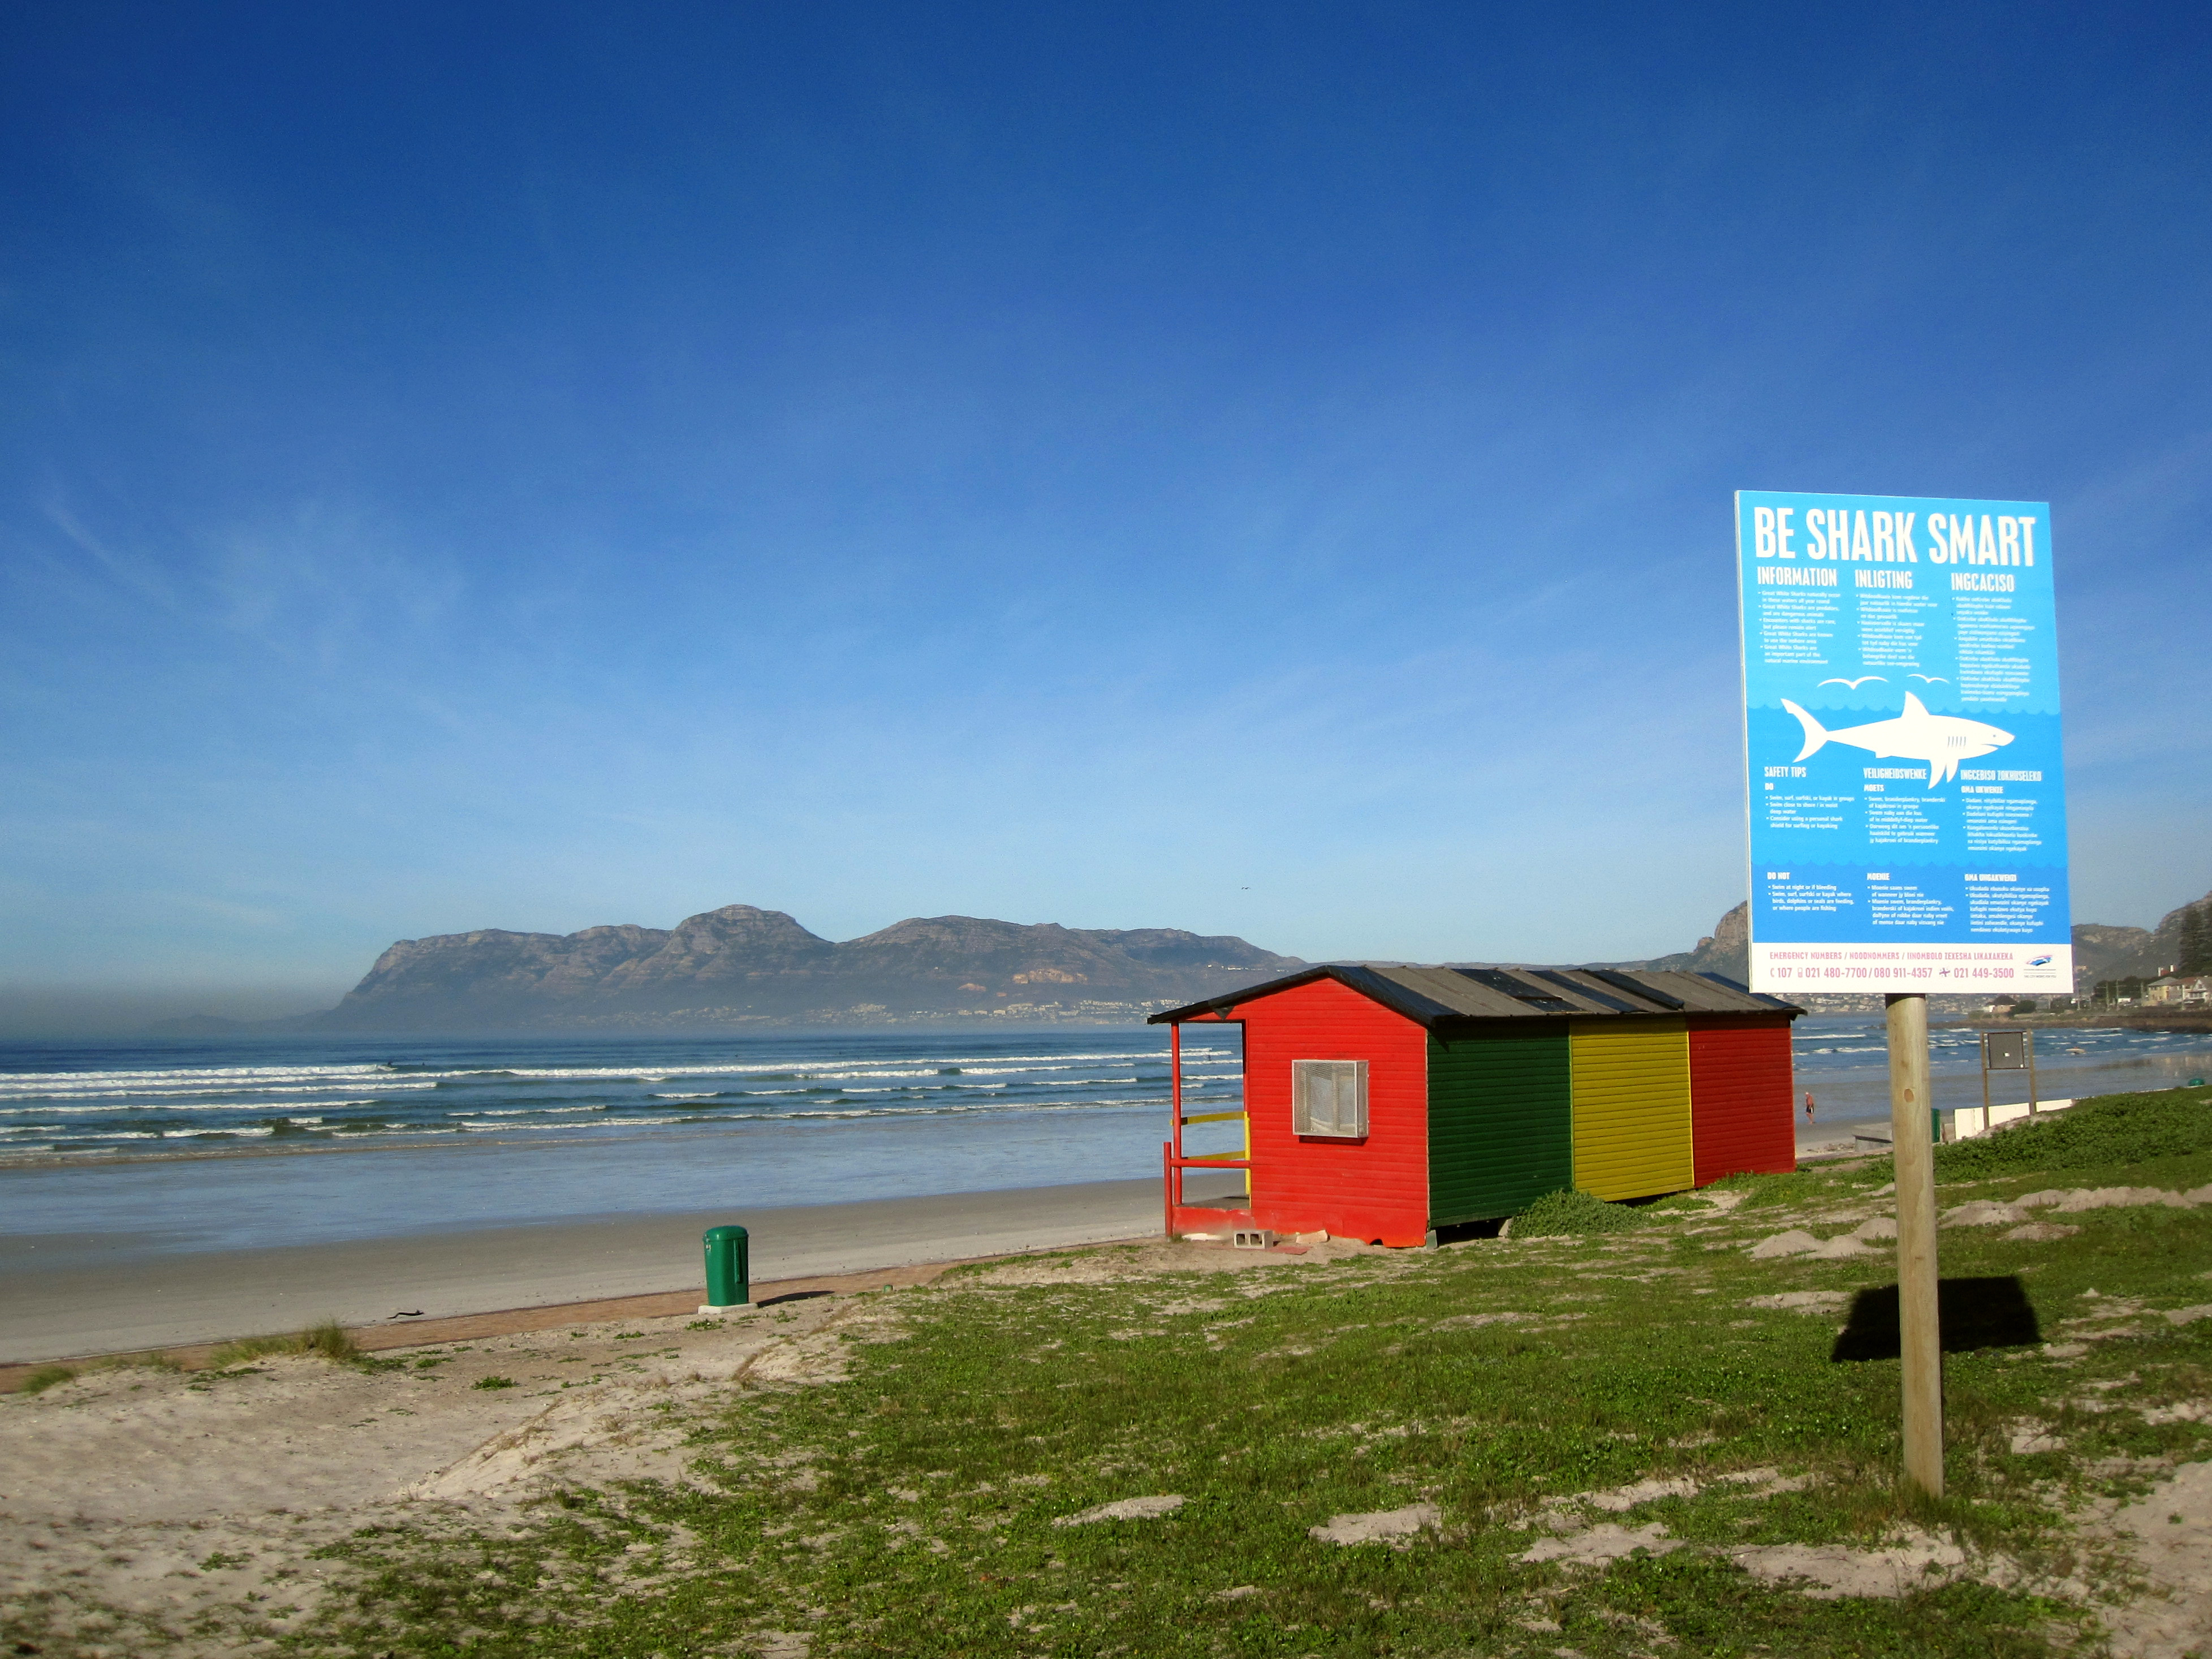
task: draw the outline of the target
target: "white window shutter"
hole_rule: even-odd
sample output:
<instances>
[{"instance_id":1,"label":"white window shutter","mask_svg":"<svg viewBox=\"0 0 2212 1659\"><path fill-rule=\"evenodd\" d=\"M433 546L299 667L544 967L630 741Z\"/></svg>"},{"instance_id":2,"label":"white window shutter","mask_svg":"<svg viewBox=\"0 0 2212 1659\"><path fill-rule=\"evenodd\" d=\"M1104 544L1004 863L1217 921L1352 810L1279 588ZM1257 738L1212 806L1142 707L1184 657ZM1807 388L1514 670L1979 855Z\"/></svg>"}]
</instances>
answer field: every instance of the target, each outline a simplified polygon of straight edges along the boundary
<instances>
[{"instance_id":1,"label":"white window shutter","mask_svg":"<svg viewBox=\"0 0 2212 1659\"><path fill-rule=\"evenodd\" d=\"M1293 1060L1293 1133L1298 1135L1350 1139L1365 1138L1367 1132L1367 1062L1363 1060Z\"/></svg>"}]
</instances>

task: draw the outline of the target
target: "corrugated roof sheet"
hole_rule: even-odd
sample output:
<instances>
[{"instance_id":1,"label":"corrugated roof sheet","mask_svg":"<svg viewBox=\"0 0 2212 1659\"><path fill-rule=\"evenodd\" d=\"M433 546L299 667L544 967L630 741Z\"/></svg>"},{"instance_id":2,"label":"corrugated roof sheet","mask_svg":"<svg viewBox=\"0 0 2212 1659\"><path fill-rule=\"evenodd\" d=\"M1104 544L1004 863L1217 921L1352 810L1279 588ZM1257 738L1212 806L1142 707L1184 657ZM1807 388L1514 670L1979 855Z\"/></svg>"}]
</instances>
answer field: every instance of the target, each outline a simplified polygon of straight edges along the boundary
<instances>
[{"instance_id":1,"label":"corrugated roof sheet","mask_svg":"<svg viewBox=\"0 0 2212 1659\"><path fill-rule=\"evenodd\" d=\"M1415 965L1326 964L1152 1015L1148 1023L1172 1023L1224 1012L1243 1004L1324 978L1334 980L1426 1028L1449 1022L1509 1018L1765 1013L1802 1014L1805 1010L1777 998L1753 993L1723 975L1704 973L1607 969L1464 969Z\"/></svg>"}]
</instances>

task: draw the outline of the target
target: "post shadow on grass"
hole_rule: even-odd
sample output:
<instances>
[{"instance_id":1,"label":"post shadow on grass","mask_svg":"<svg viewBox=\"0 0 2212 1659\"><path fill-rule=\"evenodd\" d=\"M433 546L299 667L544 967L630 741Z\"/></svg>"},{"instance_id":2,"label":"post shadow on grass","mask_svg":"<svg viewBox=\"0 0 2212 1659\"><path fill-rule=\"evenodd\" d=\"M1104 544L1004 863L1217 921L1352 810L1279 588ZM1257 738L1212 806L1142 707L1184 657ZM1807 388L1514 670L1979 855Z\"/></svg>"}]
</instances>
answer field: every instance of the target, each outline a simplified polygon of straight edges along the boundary
<instances>
[{"instance_id":1,"label":"post shadow on grass","mask_svg":"<svg viewBox=\"0 0 2212 1659\"><path fill-rule=\"evenodd\" d=\"M2018 1277L2004 1276L1942 1279L1938 1287L1940 1346L1946 1353L2039 1345L2043 1340L2037 1316ZM1837 1363L1899 1358L1900 1334L1898 1286L1894 1284L1858 1291L1830 1356Z\"/></svg>"}]
</instances>

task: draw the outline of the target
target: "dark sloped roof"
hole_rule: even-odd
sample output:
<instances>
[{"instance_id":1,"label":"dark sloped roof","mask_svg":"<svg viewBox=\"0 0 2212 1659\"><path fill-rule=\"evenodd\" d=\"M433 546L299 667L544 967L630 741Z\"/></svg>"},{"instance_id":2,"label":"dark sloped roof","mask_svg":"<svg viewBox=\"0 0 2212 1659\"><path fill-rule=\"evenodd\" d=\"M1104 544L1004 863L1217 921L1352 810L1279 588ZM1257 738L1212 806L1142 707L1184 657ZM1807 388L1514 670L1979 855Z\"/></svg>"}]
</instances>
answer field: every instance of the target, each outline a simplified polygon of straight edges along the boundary
<instances>
[{"instance_id":1,"label":"dark sloped roof","mask_svg":"<svg viewBox=\"0 0 2212 1659\"><path fill-rule=\"evenodd\" d=\"M1510 1018L1765 1013L1802 1014L1804 1010L1777 998L1750 992L1738 982L1717 974L1600 969L1469 969L1413 965L1325 964L1152 1015L1148 1023L1171 1023L1226 1012L1241 1005L1322 979L1332 979L1426 1028L1453 1022Z\"/></svg>"}]
</instances>

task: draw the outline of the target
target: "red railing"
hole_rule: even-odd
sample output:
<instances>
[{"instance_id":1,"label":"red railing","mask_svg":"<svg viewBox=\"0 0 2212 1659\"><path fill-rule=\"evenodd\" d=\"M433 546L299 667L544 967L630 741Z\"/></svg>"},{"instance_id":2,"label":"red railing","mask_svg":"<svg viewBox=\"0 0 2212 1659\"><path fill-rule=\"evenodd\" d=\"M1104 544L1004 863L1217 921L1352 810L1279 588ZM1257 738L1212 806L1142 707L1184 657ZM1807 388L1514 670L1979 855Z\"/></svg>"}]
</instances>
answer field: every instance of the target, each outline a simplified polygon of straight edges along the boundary
<instances>
[{"instance_id":1,"label":"red railing","mask_svg":"<svg viewBox=\"0 0 2212 1659\"><path fill-rule=\"evenodd\" d=\"M1181 1024L1170 1024L1171 1109L1172 1139L1163 1144L1163 1170L1164 1231L1170 1238L1176 1235L1178 1212L1194 1209L1227 1218L1249 1217L1248 1210L1231 1206L1186 1206L1182 1172L1189 1168L1252 1170L1249 1125L1246 1133L1247 1156L1205 1155L1187 1158L1182 1151L1182 1129L1186 1123L1224 1121L1244 1116L1244 1112L1208 1114L1193 1118L1184 1117L1181 1054ZM1248 1175L1245 1206L1250 1204L1250 1182Z\"/></svg>"},{"instance_id":2,"label":"red railing","mask_svg":"<svg viewBox=\"0 0 2212 1659\"><path fill-rule=\"evenodd\" d=\"M1170 1237L1176 1233L1175 1217L1178 1211L1188 1208L1210 1209L1230 1214L1241 1213L1241 1206L1220 1205L1191 1206L1185 1204L1182 1171L1189 1168L1251 1170L1251 1158L1214 1156L1185 1157L1178 1155L1173 1142L1162 1143L1165 1230ZM1249 1203L1249 1178L1246 1204Z\"/></svg>"}]
</instances>

